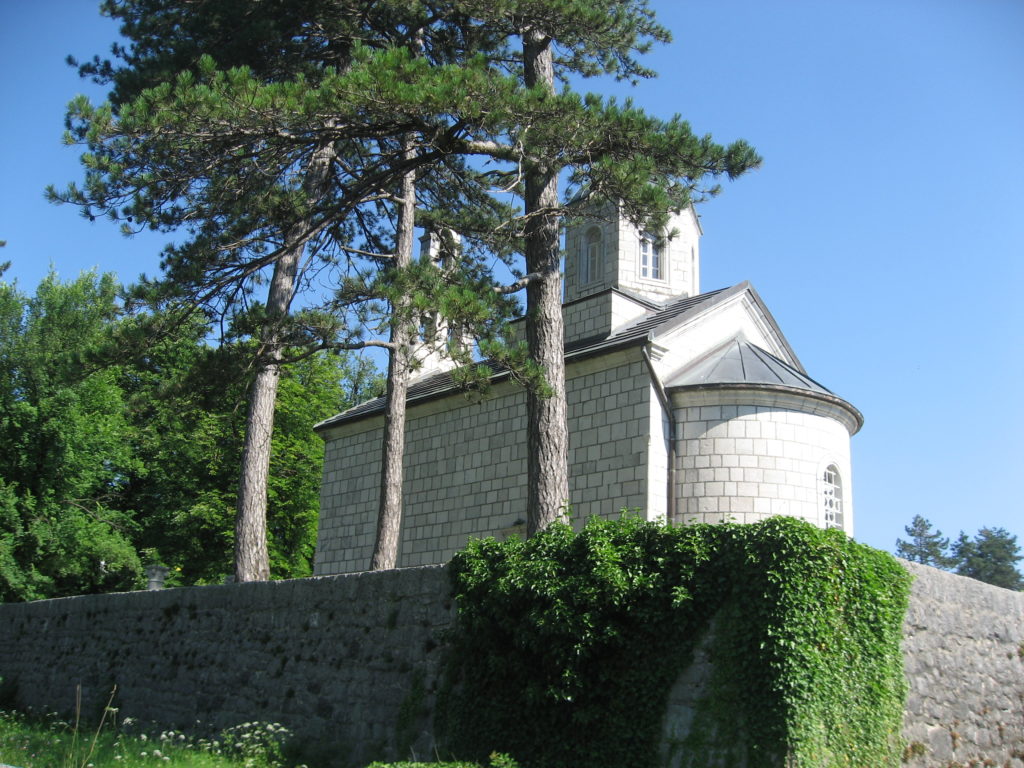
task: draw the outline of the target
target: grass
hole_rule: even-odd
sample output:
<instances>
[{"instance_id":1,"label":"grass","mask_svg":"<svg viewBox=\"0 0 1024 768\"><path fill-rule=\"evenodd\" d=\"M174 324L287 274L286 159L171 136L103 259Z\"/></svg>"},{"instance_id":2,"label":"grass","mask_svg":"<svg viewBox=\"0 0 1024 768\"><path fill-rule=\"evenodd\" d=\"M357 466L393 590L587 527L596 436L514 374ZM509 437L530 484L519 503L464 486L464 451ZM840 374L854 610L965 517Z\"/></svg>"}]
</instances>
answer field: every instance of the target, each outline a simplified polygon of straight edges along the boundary
<instances>
[{"instance_id":1,"label":"grass","mask_svg":"<svg viewBox=\"0 0 1024 768\"><path fill-rule=\"evenodd\" d=\"M0 711L0 762L21 768L156 768L161 765L170 768L292 768L281 758L281 747L288 734L287 730L275 724L249 723L227 730L215 739L195 739L179 732L165 731L155 735L132 731L135 724L127 718L118 724L115 711L108 707L103 722L92 732L81 730L76 723L68 723L53 715L33 717L14 711Z\"/></svg>"},{"instance_id":2,"label":"grass","mask_svg":"<svg viewBox=\"0 0 1024 768\"><path fill-rule=\"evenodd\" d=\"M227 729L214 739L195 738L181 732L165 730L154 736L138 729L138 725L129 718L117 719L117 710L110 706L114 692L97 727L87 729L76 719L70 723L51 713L41 717L12 710L0 710L0 763L21 768L213 768L307 768L285 761L282 750L290 734L284 726L271 723L247 723ZM480 768L474 763L373 763L369 768ZM495 754L491 756L489 768L520 768L508 756Z\"/></svg>"}]
</instances>

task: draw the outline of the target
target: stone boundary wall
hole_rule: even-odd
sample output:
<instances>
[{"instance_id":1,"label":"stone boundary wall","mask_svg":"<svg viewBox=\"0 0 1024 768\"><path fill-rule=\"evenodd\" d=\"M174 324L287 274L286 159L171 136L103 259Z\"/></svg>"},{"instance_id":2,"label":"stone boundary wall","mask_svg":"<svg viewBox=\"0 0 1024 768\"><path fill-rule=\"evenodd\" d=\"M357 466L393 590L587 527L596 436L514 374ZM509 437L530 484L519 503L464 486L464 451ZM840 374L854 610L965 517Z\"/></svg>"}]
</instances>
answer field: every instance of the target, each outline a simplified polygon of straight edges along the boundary
<instances>
[{"instance_id":1,"label":"stone boundary wall","mask_svg":"<svg viewBox=\"0 0 1024 768\"><path fill-rule=\"evenodd\" d=\"M945 768L995 766L1002 768L1024 768L1024 593L1007 590L917 564L901 561L915 578L904 628L905 671L910 685L904 729L907 748L905 765L915 768Z\"/></svg>"},{"instance_id":2,"label":"stone boundary wall","mask_svg":"<svg viewBox=\"0 0 1024 768\"><path fill-rule=\"evenodd\" d=\"M0 677L4 678L5 705L73 713L77 685L81 685L84 716L101 712L115 683L118 717L209 734L233 725L254 720L284 724L335 766L365 765L373 759L431 755L430 717L441 658L440 635L453 619L446 572L440 566L297 580L78 597L0 606Z\"/></svg>"},{"instance_id":3,"label":"stone boundary wall","mask_svg":"<svg viewBox=\"0 0 1024 768\"><path fill-rule=\"evenodd\" d=\"M212 732L242 722L257 720L283 723L337 766L362 766L373 760L434 756L431 717L441 664L443 633L454 617L444 567L430 566L378 573L363 573L287 581L81 597L0 606L0 704L72 713L77 685L81 685L84 715L100 711L116 683L119 714L166 727ZM904 654L910 689L904 729L908 767L963 768L969 765L1024 768L1024 595L914 564L904 563L915 579L905 626Z\"/></svg>"}]
</instances>

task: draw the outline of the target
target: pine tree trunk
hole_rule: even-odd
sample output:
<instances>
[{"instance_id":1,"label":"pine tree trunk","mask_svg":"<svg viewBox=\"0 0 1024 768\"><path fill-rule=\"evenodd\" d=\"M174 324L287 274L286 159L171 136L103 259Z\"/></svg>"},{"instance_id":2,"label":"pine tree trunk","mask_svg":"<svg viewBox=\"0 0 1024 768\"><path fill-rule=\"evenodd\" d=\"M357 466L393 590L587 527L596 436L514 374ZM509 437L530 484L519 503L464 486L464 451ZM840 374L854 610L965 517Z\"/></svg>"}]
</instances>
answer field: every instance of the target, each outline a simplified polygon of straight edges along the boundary
<instances>
[{"instance_id":1,"label":"pine tree trunk","mask_svg":"<svg viewBox=\"0 0 1024 768\"><path fill-rule=\"evenodd\" d=\"M280 323L288 315L297 287L297 270L304 248L302 237L308 226L308 221L291 226L286 236L286 247L275 265L266 304L268 320L261 341L262 352L250 390L236 512L235 556L235 582L264 581L270 578L267 541L267 495L276 398L281 372ZM305 188L313 199L324 192L334 154L333 146L325 146L315 152L306 171Z\"/></svg>"},{"instance_id":2,"label":"pine tree trunk","mask_svg":"<svg viewBox=\"0 0 1024 768\"><path fill-rule=\"evenodd\" d=\"M281 366L273 364L264 364L258 369L250 391L236 513L235 558L235 578L237 582L269 580L269 559L266 534L267 492L275 405Z\"/></svg>"},{"instance_id":3,"label":"pine tree trunk","mask_svg":"<svg viewBox=\"0 0 1024 768\"><path fill-rule=\"evenodd\" d=\"M413 330L402 306L394 306L392 314L390 341L391 345L387 381L385 422L376 538L370 566L371 570L393 569L396 565L402 516L403 464L405 440L406 402L410 372L409 361ZM414 225L416 201L415 172L410 171L403 176L401 194L402 200L398 218L394 265L399 271L411 265L414 242ZM416 155L410 140L406 139L403 153L404 159L411 159Z\"/></svg>"},{"instance_id":4,"label":"pine tree trunk","mask_svg":"<svg viewBox=\"0 0 1024 768\"><path fill-rule=\"evenodd\" d=\"M539 279L528 284L526 331L530 357L543 368L550 392L543 396L532 389L527 393L528 421L528 468L527 535L531 536L563 515L568 503L568 436L564 357L564 329L561 309L562 289L560 266L559 218L554 211L558 204L558 169L530 164L525 174L525 246L526 272L539 274ZM541 86L554 93L554 77L550 41L536 30L524 33L524 74L527 87Z\"/></svg>"}]
</instances>

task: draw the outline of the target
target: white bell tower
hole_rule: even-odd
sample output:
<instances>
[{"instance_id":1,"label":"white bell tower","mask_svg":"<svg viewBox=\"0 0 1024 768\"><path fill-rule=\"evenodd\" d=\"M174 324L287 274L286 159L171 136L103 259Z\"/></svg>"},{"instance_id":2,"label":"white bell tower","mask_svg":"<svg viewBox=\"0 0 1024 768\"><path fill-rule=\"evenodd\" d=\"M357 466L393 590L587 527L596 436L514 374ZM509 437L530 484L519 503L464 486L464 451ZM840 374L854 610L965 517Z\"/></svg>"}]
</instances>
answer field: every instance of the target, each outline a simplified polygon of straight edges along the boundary
<instances>
[{"instance_id":1,"label":"white bell tower","mask_svg":"<svg viewBox=\"0 0 1024 768\"><path fill-rule=\"evenodd\" d=\"M571 302L613 288L625 293L659 304L671 299L699 294L699 242L702 232L699 220L692 206L671 215L664 232L641 231L626 218L613 203L595 205L567 224L565 240L565 303Z\"/></svg>"},{"instance_id":2,"label":"white bell tower","mask_svg":"<svg viewBox=\"0 0 1024 768\"><path fill-rule=\"evenodd\" d=\"M412 357L417 367L413 378L421 378L454 368L460 363L451 355L453 345L461 350L473 345L472 340L464 337L438 311L430 311L420 318L418 337L412 349ZM452 259L456 258L460 248L460 239L458 234L450 229L439 233L428 231L420 238L420 258L430 260L438 270L444 272Z\"/></svg>"}]
</instances>

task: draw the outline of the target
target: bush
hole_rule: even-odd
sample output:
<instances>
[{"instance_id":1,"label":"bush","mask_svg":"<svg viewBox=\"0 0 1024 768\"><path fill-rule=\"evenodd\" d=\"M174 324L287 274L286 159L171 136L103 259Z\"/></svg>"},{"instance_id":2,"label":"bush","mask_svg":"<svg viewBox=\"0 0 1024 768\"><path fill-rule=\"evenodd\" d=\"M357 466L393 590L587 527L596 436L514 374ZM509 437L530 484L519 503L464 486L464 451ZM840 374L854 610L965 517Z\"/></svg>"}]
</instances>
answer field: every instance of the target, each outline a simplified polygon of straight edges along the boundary
<instances>
[{"instance_id":1,"label":"bush","mask_svg":"<svg viewBox=\"0 0 1024 768\"><path fill-rule=\"evenodd\" d=\"M728 764L814 766L897 766L905 689L900 642L910 578L891 556L850 541L840 531L819 529L792 518L776 517L755 525L703 525L668 527L626 516L618 522L592 518L579 533L560 523L528 540L474 541L454 558L450 571L459 612L438 717L441 736L454 755L476 759L498 748L533 768L654 766L669 689L690 662L697 642L715 620L714 671L711 694L697 713L689 739L677 746L683 765Z\"/></svg>"}]
</instances>

